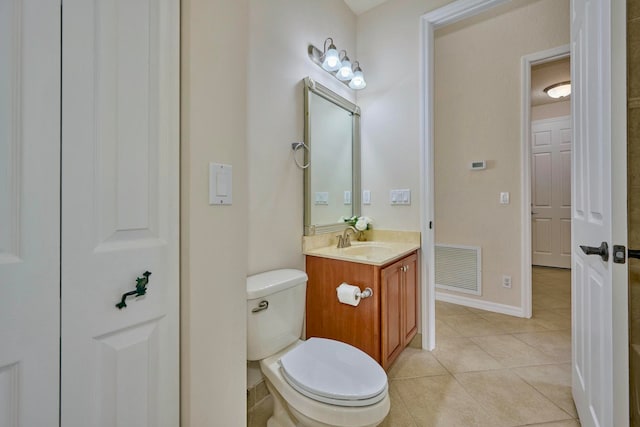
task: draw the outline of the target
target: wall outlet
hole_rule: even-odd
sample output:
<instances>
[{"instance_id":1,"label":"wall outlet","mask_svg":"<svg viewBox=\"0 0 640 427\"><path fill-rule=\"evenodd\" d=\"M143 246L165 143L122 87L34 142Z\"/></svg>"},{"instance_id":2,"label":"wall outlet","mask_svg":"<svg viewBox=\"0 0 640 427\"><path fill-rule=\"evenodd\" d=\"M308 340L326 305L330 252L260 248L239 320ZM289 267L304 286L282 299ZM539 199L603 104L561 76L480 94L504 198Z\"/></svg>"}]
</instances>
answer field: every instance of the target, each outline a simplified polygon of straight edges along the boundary
<instances>
[{"instance_id":1,"label":"wall outlet","mask_svg":"<svg viewBox=\"0 0 640 427\"><path fill-rule=\"evenodd\" d=\"M511 276L505 275L503 275L502 278L502 287L510 289L512 286L512 281Z\"/></svg>"}]
</instances>

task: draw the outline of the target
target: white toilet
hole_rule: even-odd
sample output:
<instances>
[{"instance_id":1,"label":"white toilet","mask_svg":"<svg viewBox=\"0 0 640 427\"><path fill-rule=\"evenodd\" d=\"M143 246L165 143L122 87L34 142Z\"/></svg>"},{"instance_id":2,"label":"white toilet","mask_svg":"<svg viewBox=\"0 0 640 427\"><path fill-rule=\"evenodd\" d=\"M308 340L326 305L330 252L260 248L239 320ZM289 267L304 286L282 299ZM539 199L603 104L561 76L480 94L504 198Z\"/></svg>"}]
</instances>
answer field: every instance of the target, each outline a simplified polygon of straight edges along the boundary
<instances>
[{"instance_id":1,"label":"white toilet","mask_svg":"<svg viewBox=\"0 0 640 427\"><path fill-rule=\"evenodd\" d=\"M369 355L354 347L338 341L320 338L312 338L306 341L300 340L304 316L307 275L302 271L290 269L281 269L258 274L247 278L247 311L248 321L247 360L258 360L268 388L274 399L274 413L268 422L268 427L337 427L371 427L379 425L390 410L386 372Z\"/></svg>"}]
</instances>

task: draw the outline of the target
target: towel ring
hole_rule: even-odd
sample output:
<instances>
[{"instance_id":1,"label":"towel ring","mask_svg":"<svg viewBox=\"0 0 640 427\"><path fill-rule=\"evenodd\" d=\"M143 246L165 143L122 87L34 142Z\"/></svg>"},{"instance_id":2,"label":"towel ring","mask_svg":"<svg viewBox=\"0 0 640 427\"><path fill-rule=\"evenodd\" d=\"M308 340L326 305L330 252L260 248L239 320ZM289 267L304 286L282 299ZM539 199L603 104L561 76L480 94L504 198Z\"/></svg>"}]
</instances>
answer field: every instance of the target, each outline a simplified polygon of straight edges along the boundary
<instances>
[{"instance_id":1,"label":"towel ring","mask_svg":"<svg viewBox=\"0 0 640 427\"><path fill-rule=\"evenodd\" d=\"M308 168L310 166L310 162L309 162L305 165L301 165L298 161L295 155L297 151L301 148L303 148L309 151L309 147L303 142L295 142L291 144L292 149L294 152L294 161L299 168L304 169Z\"/></svg>"}]
</instances>

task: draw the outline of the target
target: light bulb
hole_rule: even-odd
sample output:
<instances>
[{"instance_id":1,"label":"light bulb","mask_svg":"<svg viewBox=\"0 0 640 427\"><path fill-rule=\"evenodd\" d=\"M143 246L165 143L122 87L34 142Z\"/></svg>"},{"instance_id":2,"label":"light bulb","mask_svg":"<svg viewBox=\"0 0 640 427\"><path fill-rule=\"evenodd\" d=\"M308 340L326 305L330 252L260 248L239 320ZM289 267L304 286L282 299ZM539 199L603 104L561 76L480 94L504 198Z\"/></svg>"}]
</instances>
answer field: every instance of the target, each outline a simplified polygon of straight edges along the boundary
<instances>
[{"instance_id":1,"label":"light bulb","mask_svg":"<svg viewBox=\"0 0 640 427\"><path fill-rule=\"evenodd\" d=\"M348 58L348 57L345 56L344 60L342 62L341 66L336 75L336 76L339 80L344 81L350 80L353 78L354 74L351 67L351 63Z\"/></svg>"},{"instance_id":2,"label":"light bulb","mask_svg":"<svg viewBox=\"0 0 640 427\"><path fill-rule=\"evenodd\" d=\"M354 73L354 77L352 79L349 84L349 87L355 90L357 90L364 89L366 86L366 82L363 75L362 71L358 67Z\"/></svg>"},{"instance_id":3,"label":"light bulb","mask_svg":"<svg viewBox=\"0 0 640 427\"><path fill-rule=\"evenodd\" d=\"M322 64L322 68L328 71L332 72L337 70L341 67L341 63L339 59L339 55L337 49L336 51L335 46L331 45L327 51L324 56L324 60Z\"/></svg>"}]
</instances>

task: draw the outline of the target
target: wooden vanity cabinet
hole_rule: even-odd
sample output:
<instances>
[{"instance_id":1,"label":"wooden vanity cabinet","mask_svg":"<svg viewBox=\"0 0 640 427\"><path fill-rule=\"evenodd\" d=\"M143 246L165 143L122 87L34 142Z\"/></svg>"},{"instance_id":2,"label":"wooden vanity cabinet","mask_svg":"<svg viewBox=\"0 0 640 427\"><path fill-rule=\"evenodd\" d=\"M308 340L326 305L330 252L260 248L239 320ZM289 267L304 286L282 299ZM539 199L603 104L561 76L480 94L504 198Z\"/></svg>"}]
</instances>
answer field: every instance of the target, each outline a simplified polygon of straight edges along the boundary
<instances>
[{"instance_id":1,"label":"wooden vanity cabinet","mask_svg":"<svg viewBox=\"0 0 640 427\"><path fill-rule=\"evenodd\" d=\"M418 256L416 251L401 259L384 266L377 266L313 256L306 256L306 271L309 277L306 295L306 337L323 337L345 342L363 350L387 369L416 334L418 322ZM337 298L336 288L343 282L358 286L363 290L369 286L373 291L373 296L362 300L357 307L340 303Z\"/></svg>"}]
</instances>

